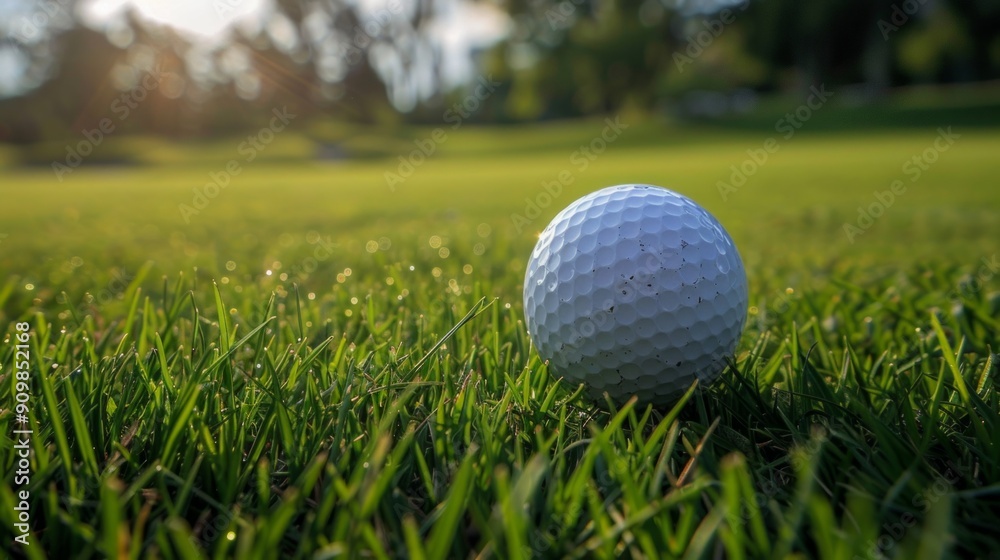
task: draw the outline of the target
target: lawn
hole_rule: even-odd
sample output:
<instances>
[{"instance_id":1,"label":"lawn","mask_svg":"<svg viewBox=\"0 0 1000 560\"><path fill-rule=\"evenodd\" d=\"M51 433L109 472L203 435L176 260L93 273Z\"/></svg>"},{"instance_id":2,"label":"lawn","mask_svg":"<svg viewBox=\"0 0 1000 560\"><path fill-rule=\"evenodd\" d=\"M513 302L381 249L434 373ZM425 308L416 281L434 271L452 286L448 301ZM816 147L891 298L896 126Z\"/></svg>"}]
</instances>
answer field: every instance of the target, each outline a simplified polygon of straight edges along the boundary
<instances>
[{"instance_id":1,"label":"lawn","mask_svg":"<svg viewBox=\"0 0 1000 560\"><path fill-rule=\"evenodd\" d=\"M391 189L385 174L402 172L397 155L435 137L432 128L411 128L383 154L343 162L304 159L312 143L290 131L248 163L237 150L240 139L192 148L145 140L146 166L83 166L58 181L47 167L0 169L0 311L6 341L0 349L0 467L0 532L4 547L31 557L283 558L288 557L647 557L996 558L1000 517L1000 398L997 394L1000 299L998 155L1000 128L935 125L854 133L803 129L789 138L766 127L686 127L630 117L599 154L582 151L610 125L598 120L529 127L446 129L447 139ZM712 387L695 387L674 409L611 408L583 400L576 388L553 378L530 346L523 323L519 290L535 236L560 209L585 192L626 181L658 184L689 195L719 217L741 249L750 284L750 319L733 364ZM16 483L15 394L29 394L31 459L28 479ZM29 331L29 390L15 386L18 329ZM30 546L13 546L21 491L29 492ZM241 172L224 177L228 160L237 159Z\"/></svg>"}]
</instances>

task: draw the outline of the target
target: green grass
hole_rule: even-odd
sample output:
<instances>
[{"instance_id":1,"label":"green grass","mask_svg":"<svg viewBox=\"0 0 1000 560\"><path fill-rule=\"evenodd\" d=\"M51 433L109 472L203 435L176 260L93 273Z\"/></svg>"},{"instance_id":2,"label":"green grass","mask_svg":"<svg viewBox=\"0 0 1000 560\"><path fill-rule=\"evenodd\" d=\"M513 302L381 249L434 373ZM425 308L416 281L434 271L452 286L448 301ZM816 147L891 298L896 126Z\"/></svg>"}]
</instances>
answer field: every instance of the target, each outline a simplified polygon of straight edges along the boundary
<instances>
[{"instance_id":1,"label":"green grass","mask_svg":"<svg viewBox=\"0 0 1000 560\"><path fill-rule=\"evenodd\" d=\"M959 130L960 140L912 183L901 166L933 143L936 128L827 135L802 130L724 201L716 186L772 133L665 128L638 121L584 171L569 161L573 151L602 131L597 120L538 129L461 129L393 193L382 178L395 159L332 163L275 159L253 162L187 224L177 209L236 153L234 145L198 162L147 167L82 168L60 184L44 169L5 169L0 186L0 320L7 336L0 352L0 469L0 537L11 548L15 491L31 491L32 545L17 552L36 557L282 558L287 557L716 557L925 558L996 555L1000 505L1000 399L996 390L1000 297L995 262L1000 231L995 162L1000 136L996 129ZM520 282L536 234L558 210L582 193L622 182L650 182L685 192L711 210L733 234L747 265L751 295L750 320L732 367L711 388L697 387L670 411L594 405L552 375L531 348L522 321ZM31 323L32 474L27 488L13 485L14 321ZM852 244L842 229L897 178L908 188ZM565 168L575 180L521 232L511 219Z\"/></svg>"}]
</instances>

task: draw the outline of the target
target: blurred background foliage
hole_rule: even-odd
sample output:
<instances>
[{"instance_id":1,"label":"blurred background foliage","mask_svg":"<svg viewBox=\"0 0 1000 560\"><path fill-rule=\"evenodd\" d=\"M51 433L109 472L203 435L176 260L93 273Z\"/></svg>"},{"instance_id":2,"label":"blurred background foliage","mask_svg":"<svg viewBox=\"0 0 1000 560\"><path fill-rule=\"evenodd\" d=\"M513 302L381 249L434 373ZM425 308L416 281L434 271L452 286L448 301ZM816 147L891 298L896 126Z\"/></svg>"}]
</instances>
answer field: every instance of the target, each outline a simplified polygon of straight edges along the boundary
<instances>
[{"instance_id":1,"label":"blurred background foliage","mask_svg":"<svg viewBox=\"0 0 1000 560\"><path fill-rule=\"evenodd\" d=\"M1000 2L991 0L748 0L735 3L702 0L211 0L198 9L156 0L3 0L0 10L0 143L21 146L26 154L50 152L41 145L80 138L81 130L95 128L102 118L112 118L116 131L178 139L210 138L255 128L276 107L285 106L311 124L310 135L335 155L353 125L442 124L454 108L464 121L502 123L596 115L631 110L685 119L749 114L775 95L803 95L811 86L825 84L854 106L872 105L903 88L985 83L992 98L1000 69ZM470 111L461 106L484 78L499 84ZM181 15L179 19L157 18L155 7ZM143 86L146 75L155 75L155 89ZM120 154L93 155L113 162ZM195 25L215 17L215 27Z\"/></svg>"}]
</instances>

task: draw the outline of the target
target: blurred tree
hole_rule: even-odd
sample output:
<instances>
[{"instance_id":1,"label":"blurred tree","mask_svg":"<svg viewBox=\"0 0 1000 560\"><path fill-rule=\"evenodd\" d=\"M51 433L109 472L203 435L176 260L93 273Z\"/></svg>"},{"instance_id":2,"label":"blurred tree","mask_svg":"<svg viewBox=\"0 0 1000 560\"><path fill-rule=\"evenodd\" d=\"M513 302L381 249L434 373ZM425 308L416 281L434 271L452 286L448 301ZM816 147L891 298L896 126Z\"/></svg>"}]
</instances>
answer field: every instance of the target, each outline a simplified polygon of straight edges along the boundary
<instances>
[{"instance_id":1,"label":"blurred tree","mask_svg":"<svg viewBox=\"0 0 1000 560\"><path fill-rule=\"evenodd\" d=\"M756 0L750 3L746 21L748 52L767 62L772 72L768 87L778 88L827 82L832 85L865 83L876 91L892 85L901 85L914 81L967 81L997 78L997 63L990 58L991 45L999 45L997 31L1000 27L1000 3L989 0L816 0L806 3L789 0Z\"/></svg>"},{"instance_id":2,"label":"blurred tree","mask_svg":"<svg viewBox=\"0 0 1000 560\"><path fill-rule=\"evenodd\" d=\"M296 0L275 0L275 10L293 24L298 48L294 51L285 53L295 61L308 65L310 69L298 78L312 83L312 101L319 104L334 104L346 117L369 121L386 118L391 106L405 110L412 109L420 99L420 94L414 86L416 73L424 72L431 76L436 75L435 60L426 32L431 8L430 0L391 0L381 8L372 12L365 11L356 3L343 0L321 0L305 4ZM278 70L284 63L276 59L268 67ZM266 48L257 53L258 58L269 58Z\"/></svg>"},{"instance_id":3,"label":"blurred tree","mask_svg":"<svg viewBox=\"0 0 1000 560\"><path fill-rule=\"evenodd\" d=\"M962 81L976 72L970 37L964 33L959 21L954 12L942 5L933 16L918 22L913 22L911 30L894 41L894 47L898 70L902 78L908 81L925 83Z\"/></svg>"},{"instance_id":4,"label":"blurred tree","mask_svg":"<svg viewBox=\"0 0 1000 560\"><path fill-rule=\"evenodd\" d=\"M856 86L856 92L875 98L889 87L919 81L962 81L992 79L1000 76L1000 4L994 0L754 0L739 1L677 0L508 0L507 7L516 24L511 36L491 53L488 64L511 84L505 102L508 116L519 119L567 116L615 110L629 103L648 108L664 97L679 96L690 90L728 91L747 87L762 91L804 90L813 85Z\"/></svg>"},{"instance_id":5,"label":"blurred tree","mask_svg":"<svg viewBox=\"0 0 1000 560\"><path fill-rule=\"evenodd\" d=\"M816 0L806 3L789 0L758 0L750 3L743 24L746 30L746 50L763 61L770 67L770 75L765 87L775 89L802 88L823 83L832 85L867 83L881 89L889 85L891 69L886 42L878 26L879 20L889 17L893 0Z\"/></svg>"},{"instance_id":6,"label":"blurred tree","mask_svg":"<svg viewBox=\"0 0 1000 560\"><path fill-rule=\"evenodd\" d=\"M675 36L671 32L671 25L676 15L654 0L621 0L613 2L594 0L511 0L507 7L516 25L511 36L494 51L490 61L492 71L513 82L505 105L508 113L515 118L558 117L614 110L629 104L647 108L652 103L658 76L674 64L671 55L676 47Z\"/></svg>"},{"instance_id":7,"label":"blurred tree","mask_svg":"<svg viewBox=\"0 0 1000 560\"><path fill-rule=\"evenodd\" d=\"M75 28L76 22L73 15L77 0L64 0L60 2L13 2L0 6L0 60L6 70L0 78L0 97L15 97L32 91L49 81L61 68L61 52L56 43L62 36ZM23 100L15 104L8 104L0 120L0 141L23 143L36 141L46 134L46 124L32 118L32 113L27 111L29 103ZM56 100L56 107L65 107L69 91L52 91L50 95L63 97Z\"/></svg>"},{"instance_id":8,"label":"blurred tree","mask_svg":"<svg viewBox=\"0 0 1000 560\"><path fill-rule=\"evenodd\" d=\"M969 74L957 77L966 80L983 80L1000 78L1000 0L946 0L957 18L957 26L970 42L970 47L968 55L969 65Z\"/></svg>"},{"instance_id":9,"label":"blurred tree","mask_svg":"<svg viewBox=\"0 0 1000 560\"><path fill-rule=\"evenodd\" d=\"M328 112L345 119L367 122L397 118L394 109L408 110L435 91L439 59L427 32L432 9L431 0L392 0L373 12L350 0L323 0L307 3L290 0L275 0L264 12L259 27L231 27L229 40L205 45L162 25L153 24L130 11L98 21L80 19L81 0L12 0L0 7L0 17L7 16L0 28L0 65L13 75L0 91L0 142L30 142L45 138L72 136L103 118L118 95L129 95L153 69L165 73L167 88L155 87L141 106L131 107L129 119L121 126L158 134L184 135L208 133L249 126L247 116L286 103L301 114ZM228 0L218 0L216 8L225 12Z\"/></svg>"},{"instance_id":10,"label":"blurred tree","mask_svg":"<svg viewBox=\"0 0 1000 560\"><path fill-rule=\"evenodd\" d=\"M436 16L456 3L482 2L493 6L493 0L388 0L379 6L354 0L270 0L256 25L228 28L228 40L204 44L129 12L99 21L80 20L80 0L7 0L0 5L0 141L25 143L53 137L73 136L103 118L154 71L158 77L155 90L119 127L168 135L200 135L244 129L256 121L249 117L286 104L300 115L325 114L360 122L390 122L424 103L442 105L445 94L443 30ZM610 112L631 106L647 109L692 90L727 91L746 87L761 91L786 91L817 85L863 84L870 93L909 83L982 80L1000 78L1000 3L995 0L701 0L501 0L513 24L505 40L482 57L488 72L503 83L476 114L490 118L535 119ZM212 0L223 12L235 0Z\"/></svg>"}]
</instances>

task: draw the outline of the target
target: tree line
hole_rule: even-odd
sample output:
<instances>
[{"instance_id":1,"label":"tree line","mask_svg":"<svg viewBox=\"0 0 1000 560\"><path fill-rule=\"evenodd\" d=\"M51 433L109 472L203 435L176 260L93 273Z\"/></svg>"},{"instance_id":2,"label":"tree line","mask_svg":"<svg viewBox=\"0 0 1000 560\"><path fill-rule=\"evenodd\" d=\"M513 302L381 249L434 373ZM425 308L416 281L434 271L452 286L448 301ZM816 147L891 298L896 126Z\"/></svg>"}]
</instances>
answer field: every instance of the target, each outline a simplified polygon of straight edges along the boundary
<instances>
[{"instance_id":1,"label":"tree line","mask_svg":"<svg viewBox=\"0 0 1000 560\"><path fill-rule=\"evenodd\" d=\"M1000 3L992 0L740 0L506 0L499 5L509 23L505 38L486 50L471 53L481 78L500 84L466 118L476 121L509 122L610 113L626 108L657 111L693 91L769 93L853 84L874 98L896 86L993 80L1000 77ZM25 144L68 135L127 110L130 117L117 125L119 129L179 137L213 135L243 128L252 117L283 105L300 114L364 123L437 120L468 93L463 87L449 88L444 79L442 43L436 39L435 4L430 0L390 0L381 10L362 12L356 2L325 0L307 4L291 0L275 0L268 21L257 30L233 32L231 40L206 50L170 28L152 26L130 12L123 20L101 27L78 17L80 0L20 0L7 25L0 27L0 52L22 65L18 79L0 90L0 141ZM213 0L224 17L228 0Z\"/></svg>"}]
</instances>

